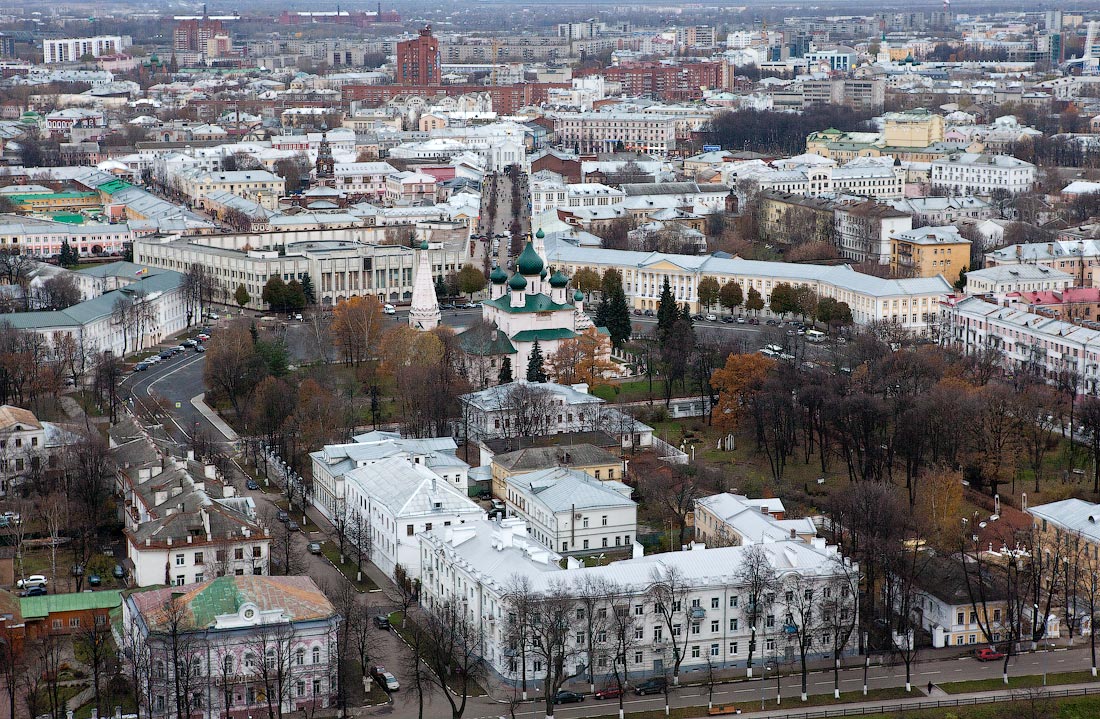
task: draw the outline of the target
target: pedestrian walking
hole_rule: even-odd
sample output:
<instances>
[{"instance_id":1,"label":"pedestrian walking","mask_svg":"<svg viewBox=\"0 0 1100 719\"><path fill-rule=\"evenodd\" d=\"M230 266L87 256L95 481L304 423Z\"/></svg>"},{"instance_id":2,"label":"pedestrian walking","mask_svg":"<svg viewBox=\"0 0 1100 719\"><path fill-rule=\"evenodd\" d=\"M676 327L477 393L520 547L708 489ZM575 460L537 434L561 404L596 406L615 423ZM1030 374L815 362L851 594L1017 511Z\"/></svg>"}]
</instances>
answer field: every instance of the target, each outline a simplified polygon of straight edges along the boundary
<instances>
[{"instance_id":1,"label":"pedestrian walking","mask_svg":"<svg viewBox=\"0 0 1100 719\"><path fill-rule=\"evenodd\" d=\"M932 681L928 681L928 694L931 695L933 689L933 685Z\"/></svg>"}]
</instances>

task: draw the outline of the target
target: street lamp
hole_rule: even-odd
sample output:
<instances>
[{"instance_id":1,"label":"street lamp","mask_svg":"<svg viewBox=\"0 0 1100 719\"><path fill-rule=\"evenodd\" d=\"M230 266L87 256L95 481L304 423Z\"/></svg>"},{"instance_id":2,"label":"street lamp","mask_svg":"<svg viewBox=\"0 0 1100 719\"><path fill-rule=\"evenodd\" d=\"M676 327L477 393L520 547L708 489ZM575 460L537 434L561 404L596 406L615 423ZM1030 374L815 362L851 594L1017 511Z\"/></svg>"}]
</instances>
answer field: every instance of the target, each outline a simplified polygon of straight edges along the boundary
<instances>
[{"instance_id":1,"label":"street lamp","mask_svg":"<svg viewBox=\"0 0 1100 719\"><path fill-rule=\"evenodd\" d=\"M1044 652L1042 657L1043 679L1043 686L1047 687L1047 662L1046 653ZM1034 607L1033 624L1037 624L1039 620L1039 606L1037 602L1032 606ZM1034 626L1032 631L1035 631Z\"/></svg>"}]
</instances>

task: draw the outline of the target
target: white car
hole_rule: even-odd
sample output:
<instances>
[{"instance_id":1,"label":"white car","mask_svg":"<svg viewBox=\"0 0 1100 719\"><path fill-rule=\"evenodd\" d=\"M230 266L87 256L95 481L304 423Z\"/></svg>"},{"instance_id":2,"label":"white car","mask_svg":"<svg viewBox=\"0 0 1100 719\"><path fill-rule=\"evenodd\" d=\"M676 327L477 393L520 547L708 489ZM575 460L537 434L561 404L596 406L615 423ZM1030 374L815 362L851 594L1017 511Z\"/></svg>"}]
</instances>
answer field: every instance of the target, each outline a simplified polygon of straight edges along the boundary
<instances>
[{"instance_id":1,"label":"white car","mask_svg":"<svg viewBox=\"0 0 1100 719\"><path fill-rule=\"evenodd\" d=\"M45 587L48 582L47 578L43 575L29 575L31 576L17 580L17 587L21 589L33 587Z\"/></svg>"},{"instance_id":2,"label":"white car","mask_svg":"<svg viewBox=\"0 0 1100 719\"><path fill-rule=\"evenodd\" d=\"M142 361L150 365L156 364L162 361L160 355L153 355Z\"/></svg>"},{"instance_id":3,"label":"white car","mask_svg":"<svg viewBox=\"0 0 1100 719\"><path fill-rule=\"evenodd\" d=\"M716 315L712 314L708 314L705 316L705 320L713 322L713 321L717 321L717 319Z\"/></svg>"},{"instance_id":4,"label":"white car","mask_svg":"<svg viewBox=\"0 0 1100 719\"><path fill-rule=\"evenodd\" d=\"M396 314L396 308L391 304L387 303L383 305L383 310L385 314L392 315Z\"/></svg>"},{"instance_id":5,"label":"white car","mask_svg":"<svg viewBox=\"0 0 1100 719\"><path fill-rule=\"evenodd\" d=\"M399 682L393 674L387 671L384 671L378 675L377 679L384 689L388 692L398 691L400 688Z\"/></svg>"}]
</instances>

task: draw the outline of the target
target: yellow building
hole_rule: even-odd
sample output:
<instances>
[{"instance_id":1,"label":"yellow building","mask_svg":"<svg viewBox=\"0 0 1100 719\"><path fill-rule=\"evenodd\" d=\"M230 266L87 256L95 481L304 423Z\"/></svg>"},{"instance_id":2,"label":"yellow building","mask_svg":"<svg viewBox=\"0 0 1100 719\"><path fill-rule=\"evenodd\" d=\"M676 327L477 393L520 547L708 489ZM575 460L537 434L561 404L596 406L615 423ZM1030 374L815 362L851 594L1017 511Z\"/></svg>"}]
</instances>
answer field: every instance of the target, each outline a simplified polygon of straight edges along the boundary
<instances>
[{"instance_id":1,"label":"yellow building","mask_svg":"<svg viewBox=\"0 0 1100 719\"><path fill-rule=\"evenodd\" d=\"M530 447L493 456L491 467L491 490L494 497L506 498L506 480L511 476L560 466L580 471L598 480L623 480L623 461L616 455L591 443L562 446Z\"/></svg>"},{"instance_id":2,"label":"yellow building","mask_svg":"<svg viewBox=\"0 0 1100 719\"><path fill-rule=\"evenodd\" d=\"M943 117L924 108L886 113L884 117L884 126L883 137L885 145L885 154L890 154L889 149L894 147L911 149L922 148L944 141L944 128Z\"/></svg>"},{"instance_id":3,"label":"yellow building","mask_svg":"<svg viewBox=\"0 0 1100 719\"><path fill-rule=\"evenodd\" d=\"M84 192L69 191L63 192L12 194L6 196L20 212L76 212L82 209L94 210L100 208L101 204L99 196L96 192Z\"/></svg>"},{"instance_id":4,"label":"yellow building","mask_svg":"<svg viewBox=\"0 0 1100 719\"><path fill-rule=\"evenodd\" d=\"M971 242L961 236L954 226L923 227L894 234L891 238L891 267L896 276L909 277L935 277L940 274L953 283L970 265Z\"/></svg>"}]
</instances>

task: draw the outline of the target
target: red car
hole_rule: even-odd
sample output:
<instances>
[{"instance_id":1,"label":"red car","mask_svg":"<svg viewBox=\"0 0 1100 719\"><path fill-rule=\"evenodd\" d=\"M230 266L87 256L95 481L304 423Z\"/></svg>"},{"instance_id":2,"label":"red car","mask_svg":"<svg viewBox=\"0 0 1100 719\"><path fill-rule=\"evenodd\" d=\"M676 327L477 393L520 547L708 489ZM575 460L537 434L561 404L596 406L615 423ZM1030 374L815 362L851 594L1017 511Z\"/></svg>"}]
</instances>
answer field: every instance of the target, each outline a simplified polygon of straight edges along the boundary
<instances>
[{"instance_id":1,"label":"red car","mask_svg":"<svg viewBox=\"0 0 1100 719\"><path fill-rule=\"evenodd\" d=\"M597 700L604 699L618 698L623 694L622 690L617 686L608 686L595 692L594 696Z\"/></svg>"},{"instance_id":2,"label":"red car","mask_svg":"<svg viewBox=\"0 0 1100 719\"><path fill-rule=\"evenodd\" d=\"M976 651L975 658L979 661L983 662L1000 660L1004 658L1004 653L992 648L983 648Z\"/></svg>"}]
</instances>

